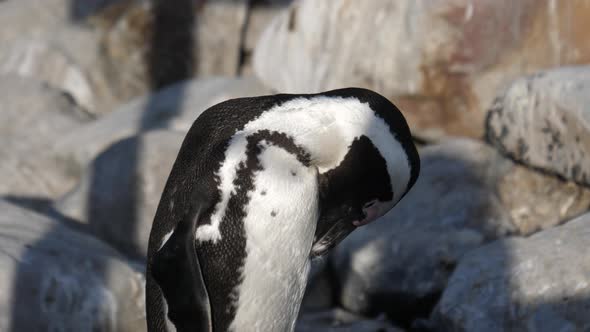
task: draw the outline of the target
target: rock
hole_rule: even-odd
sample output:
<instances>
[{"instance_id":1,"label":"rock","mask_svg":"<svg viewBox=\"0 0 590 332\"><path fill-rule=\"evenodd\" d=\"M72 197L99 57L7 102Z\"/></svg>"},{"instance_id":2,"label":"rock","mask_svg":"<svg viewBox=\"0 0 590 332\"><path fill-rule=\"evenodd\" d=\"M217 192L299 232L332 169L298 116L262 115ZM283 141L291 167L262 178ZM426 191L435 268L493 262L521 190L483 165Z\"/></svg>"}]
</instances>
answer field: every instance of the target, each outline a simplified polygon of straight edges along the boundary
<instances>
[{"instance_id":1,"label":"rock","mask_svg":"<svg viewBox=\"0 0 590 332\"><path fill-rule=\"evenodd\" d=\"M248 11L248 15L245 36L243 42L242 57L243 57L240 69L240 74L245 74L250 75L254 73L252 66L252 58L251 58L261 34L264 30L276 16L287 9L292 0L255 0L250 2L250 6Z\"/></svg>"},{"instance_id":2,"label":"rock","mask_svg":"<svg viewBox=\"0 0 590 332\"><path fill-rule=\"evenodd\" d=\"M152 131L140 136L131 137L115 143L99 155L90 166L77 188L56 203L55 208L63 215L82 222L92 234L115 247L130 257L142 259L146 257L149 234L153 220L163 189L184 137L183 133L168 131Z\"/></svg>"},{"instance_id":3,"label":"rock","mask_svg":"<svg viewBox=\"0 0 590 332\"><path fill-rule=\"evenodd\" d=\"M300 313L314 312L328 310L334 307L334 297L335 293L334 290L333 277L330 272L329 265L330 265L328 257L324 258L318 258L311 261L311 267L309 272L306 290L301 304Z\"/></svg>"},{"instance_id":4,"label":"rock","mask_svg":"<svg viewBox=\"0 0 590 332\"><path fill-rule=\"evenodd\" d=\"M252 77L240 78L234 78L212 77L212 78L192 80L171 86L157 93L136 99L120 107L111 113L90 124L72 132L62 138L55 145L55 149L63 159L76 161L82 167L86 165L101 151L116 141L135 135L140 132L152 129L165 128L179 131L187 132L194 121L205 109L227 99L248 96L267 94L268 90Z\"/></svg>"},{"instance_id":5,"label":"rock","mask_svg":"<svg viewBox=\"0 0 590 332\"><path fill-rule=\"evenodd\" d=\"M587 106L590 102L590 66L580 66L576 67L567 67L542 72L516 80L506 91L497 98L489 113L487 121L487 139L506 154L523 163L549 172L585 185L590 185L590 159L586 159L590 152L590 111Z\"/></svg>"},{"instance_id":6,"label":"rock","mask_svg":"<svg viewBox=\"0 0 590 332\"><path fill-rule=\"evenodd\" d=\"M94 238L71 230L59 223L2 201L0 203L0 273L0 331L145 331L144 284L144 277L137 269L130 266L116 251Z\"/></svg>"},{"instance_id":7,"label":"rock","mask_svg":"<svg viewBox=\"0 0 590 332\"><path fill-rule=\"evenodd\" d=\"M126 0L70 0L70 16L72 20L79 21L84 20L91 16L101 12L103 10L109 6L121 3Z\"/></svg>"},{"instance_id":8,"label":"rock","mask_svg":"<svg viewBox=\"0 0 590 332\"><path fill-rule=\"evenodd\" d=\"M104 33L101 43L104 54L103 64L109 78L109 82L119 100L127 100L147 92L193 76L236 75L238 71L241 39L241 32L246 20L247 0L207 1L197 1L187 0L174 2L156 1L161 5L157 10L152 7L153 1L137 0L124 2L109 7L94 17L93 21L103 27Z\"/></svg>"},{"instance_id":9,"label":"rock","mask_svg":"<svg viewBox=\"0 0 590 332\"><path fill-rule=\"evenodd\" d=\"M254 55L254 70L266 85L283 92L314 92L347 86L359 86L372 89L395 101L405 113L413 133L425 139L434 140L447 135L461 135L480 138L483 134L485 113L499 89L518 77L541 69L571 64L589 63L590 59L590 44L586 42L590 10L590 3L585 0L560 1L550 0L511 1L507 0L475 2L470 0L421 1L408 0L398 1L380 0L376 1L336 0L323 1L303 0L292 3L290 10L278 16L267 28L260 39Z\"/></svg>"},{"instance_id":10,"label":"rock","mask_svg":"<svg viewBox=\"0 0 590 332\"><path fill-rule=\"evenodd\" d=\"M590 327L590 318L587 311L590 306L590 256L585 254L590 244L590 214L586 214L564 225L538 233L528 238L515 238L500 240L465 255L453 275L432 317L441 329L459 331L587 331Z\"/></svg>"},{"instance_id":11,"label":"rock","mask_svg":"<svg viewBox=\"0 0 590 332\"><path fill-rule=\"evenodd\" d=\"M112 103L112 96L99 63L99 33L88 26L74 25L68 23L70 1L62 0L51 0L40 2L33 0L24 0L16 2L7 2L0 5L0 74L10 73L33 78L47 83L70 94L78 104L90 112L98 114Z\"/></svg>"},{"instance_id":12,"label":"rock","mask_svg":"<svg viewBox=\"0 0 590 332\"><path fill-rule=\"evenodd\" d=\"M385 312L401 326L411 326L410 318L428 316L457 264L463 255L489 241L512 234L525 234L556 225L568 218L586 211L590 205L590 191L570 183L564 183L550 176L544 175L515 164L492 148L479 142L470 140L452 140L421 149L422 170L416 185L401 202L379 221L358 229L336 247L331 258L340 289L339 299L344 308L356 313L369 314Z\"/></svg>"},{"instance_id":13,"label":"rock","mask_svg":"<svg viewBox=\"0 0 590 332\"><path fill-rule=\"evenodd\" d=\"M377 320L373 320L344 311L340 309L332 309L334 310L314 313L309 313L304 315L297 321L295 331L300 332L367 332L381 331L384 332L402 332L402 330L395 327L383 319Z\"/></svg>"},{"instance_id":14,"label":"rock","mask_svg":"<svg viewBox=\"0 0 590 332\"><path fill-rule=\"evenodd\" d=\"M60 91L39 82L14 75L0 75L0 139L1 143L0 148L0 179L0 195L27 196L42 196L53 197L62 194L74 185L79 171L65 159L56 158L50 151L54 142L65 133L90 122L92 118L75 104L69 96Z\"/></svg>"},{"instance_id":15,"label":"rock","mask_svg":"<svg viewBox=\"0 0 590 332\"><path fill-rule=\"evenodd\" d=\"M590 208L590 190L571 182L566 182L552 176L530 170L525 167L515 165L511 170L507 172L497 185L497 191L503 206L510 215L513 223L517 227L519 235L529 235L540 230L555 226L566 220L584 213Z\"/></svg>"}]
</instances>

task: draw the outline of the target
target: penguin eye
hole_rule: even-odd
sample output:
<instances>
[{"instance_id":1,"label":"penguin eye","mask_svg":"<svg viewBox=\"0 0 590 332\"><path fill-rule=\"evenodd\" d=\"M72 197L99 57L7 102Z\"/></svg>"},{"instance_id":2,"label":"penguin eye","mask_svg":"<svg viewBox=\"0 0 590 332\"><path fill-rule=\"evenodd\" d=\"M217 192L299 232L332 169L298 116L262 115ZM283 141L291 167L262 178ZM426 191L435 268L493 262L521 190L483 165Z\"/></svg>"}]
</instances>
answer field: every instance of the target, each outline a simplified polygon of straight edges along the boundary
<instances>
[{"instance_id":1,"label":"penguin eye","mask_svg":"<svg viewBox=\"0 0 590 332\"><path fill-rule=\"evenodd\" d=\"M375 204L377 202L374 200L372 201L371 201L367 203L362 207L364 208L369 208Z\"/></svg>"}]
</instances>

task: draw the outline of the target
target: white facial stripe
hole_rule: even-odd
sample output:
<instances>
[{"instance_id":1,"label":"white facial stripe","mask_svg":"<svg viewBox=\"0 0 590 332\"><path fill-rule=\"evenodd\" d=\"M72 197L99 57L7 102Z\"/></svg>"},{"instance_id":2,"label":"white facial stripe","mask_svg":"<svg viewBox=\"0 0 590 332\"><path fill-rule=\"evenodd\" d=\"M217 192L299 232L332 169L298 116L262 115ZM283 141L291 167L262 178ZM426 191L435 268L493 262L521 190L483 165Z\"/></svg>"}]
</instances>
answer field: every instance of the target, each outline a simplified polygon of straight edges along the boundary
<instances>
[{"instance_id":1,"label":"white facial stripe","mask_svg":"<svg viewBox=\"0 0 590 332\"><path fill-rule=\"evenodd\" d=\"M224 216L231 193L235 192L233 185L239 163L246 160L247 137L261 130L269 130L283 133L293 138L296 145L303 147L310 154L313 166L317 166L320 173L324 173L338 166L344 158L351 143L362 135L367 136L377 148L386 161L394 196L391 202L385 205L390 208L400 199L407 187L410 177L410 165L401 143L394 137L385 121L377 116L367 103L362 103L355 98L326 97L320 96L309 99L305 98L297 98L264 112L260 117L249 122L244 128L233 136L217 175L220 180L219 188L222 198L216 206L209 225L200 226L195 233L198 240L205 241L210 240L215 242L220 239L219 225Z\"/></svg>"}]
</instances>

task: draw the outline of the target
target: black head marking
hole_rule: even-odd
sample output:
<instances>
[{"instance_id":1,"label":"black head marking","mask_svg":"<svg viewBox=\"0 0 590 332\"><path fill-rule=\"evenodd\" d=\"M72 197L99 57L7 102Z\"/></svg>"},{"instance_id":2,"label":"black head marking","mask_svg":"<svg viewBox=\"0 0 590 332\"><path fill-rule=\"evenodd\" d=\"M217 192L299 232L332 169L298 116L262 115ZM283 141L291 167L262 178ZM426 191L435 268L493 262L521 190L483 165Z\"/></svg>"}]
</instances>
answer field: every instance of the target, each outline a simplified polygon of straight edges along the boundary
<instances>
[{"instance_id":1,"label":"black head marking","mask_svg":"<svg viewBox=\"0 0 590 332\"><path fill-rule=\"evenodd\" d=\"M373 199L377 199L381 201L388 201L392 200L394 194L388 170L386 161L368 137L364 136L360 136L353 141L349 148L347 153L342 161L338 166L322 175L326 179L322 182L328 186L323 188L321 194L322 197L323 209L333 206L345 204L353 205L356 204L363 204Z\"/></svg>"},{"instance_id":2,"label":"black head marking","mask_svg":"<svg viewBox=\"0 0 590 332\"><path fill-rule=\"evenodd\" d=\"M321 212L316 231L316 241L321 241L330 245L324 247L326 251L335 245L355 229L351 222L364 219L363 208L365 204L373 200L386 201L391 201L394 195L386 162L369 138L365 136L360 136L352 142L342 162L335 168L325 173L320 176L320 202Z\"/></svg>"},{"instance_id":3,"label":"black head marking","mask_svg":"<svg viewBox=\"0 0 590 332\"><path fill-rule=\"evenodd\" d=\"M356 98L363 103L368 103L371 109L375 112L376 116L382 118L389 127L391 133L400 143L407 156L410 169L410 178L406 190L402 196L406 194L416 182L420 171L420 160L418 152L414 144L409 127L403 115L399 109L385 97L373 91L362 88L345 88L324 92L323 95L330 96L336 96L345 98L350 97Z\"/></svg>"}]
</instances>

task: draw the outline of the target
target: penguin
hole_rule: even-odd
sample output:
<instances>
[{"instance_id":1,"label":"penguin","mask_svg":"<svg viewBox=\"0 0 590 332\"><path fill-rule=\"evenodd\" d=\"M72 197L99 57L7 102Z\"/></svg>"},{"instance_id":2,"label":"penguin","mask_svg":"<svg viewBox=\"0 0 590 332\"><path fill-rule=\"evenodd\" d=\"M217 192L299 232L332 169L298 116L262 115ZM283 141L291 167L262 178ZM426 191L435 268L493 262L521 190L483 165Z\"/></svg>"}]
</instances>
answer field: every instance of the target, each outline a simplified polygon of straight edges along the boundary
<instances>
[{"instance_id":1,"label":"penguin","mask_svg":"<svg viewBox=\"0 0 590 332\"><path fill-rule=\"evenodd\" d=\"M185 137L162 194L150 234L146 275L146 317L149 331L293 331L305 288L311 259L322 256L354 230L375 220L390 210L413 186L419 174L420 160L405 118L397 107L378 93L363 88L345 88L314 94L282 94L234 99L222 102L204 111L195 121Z\"/></svg>"}]
</instances>

